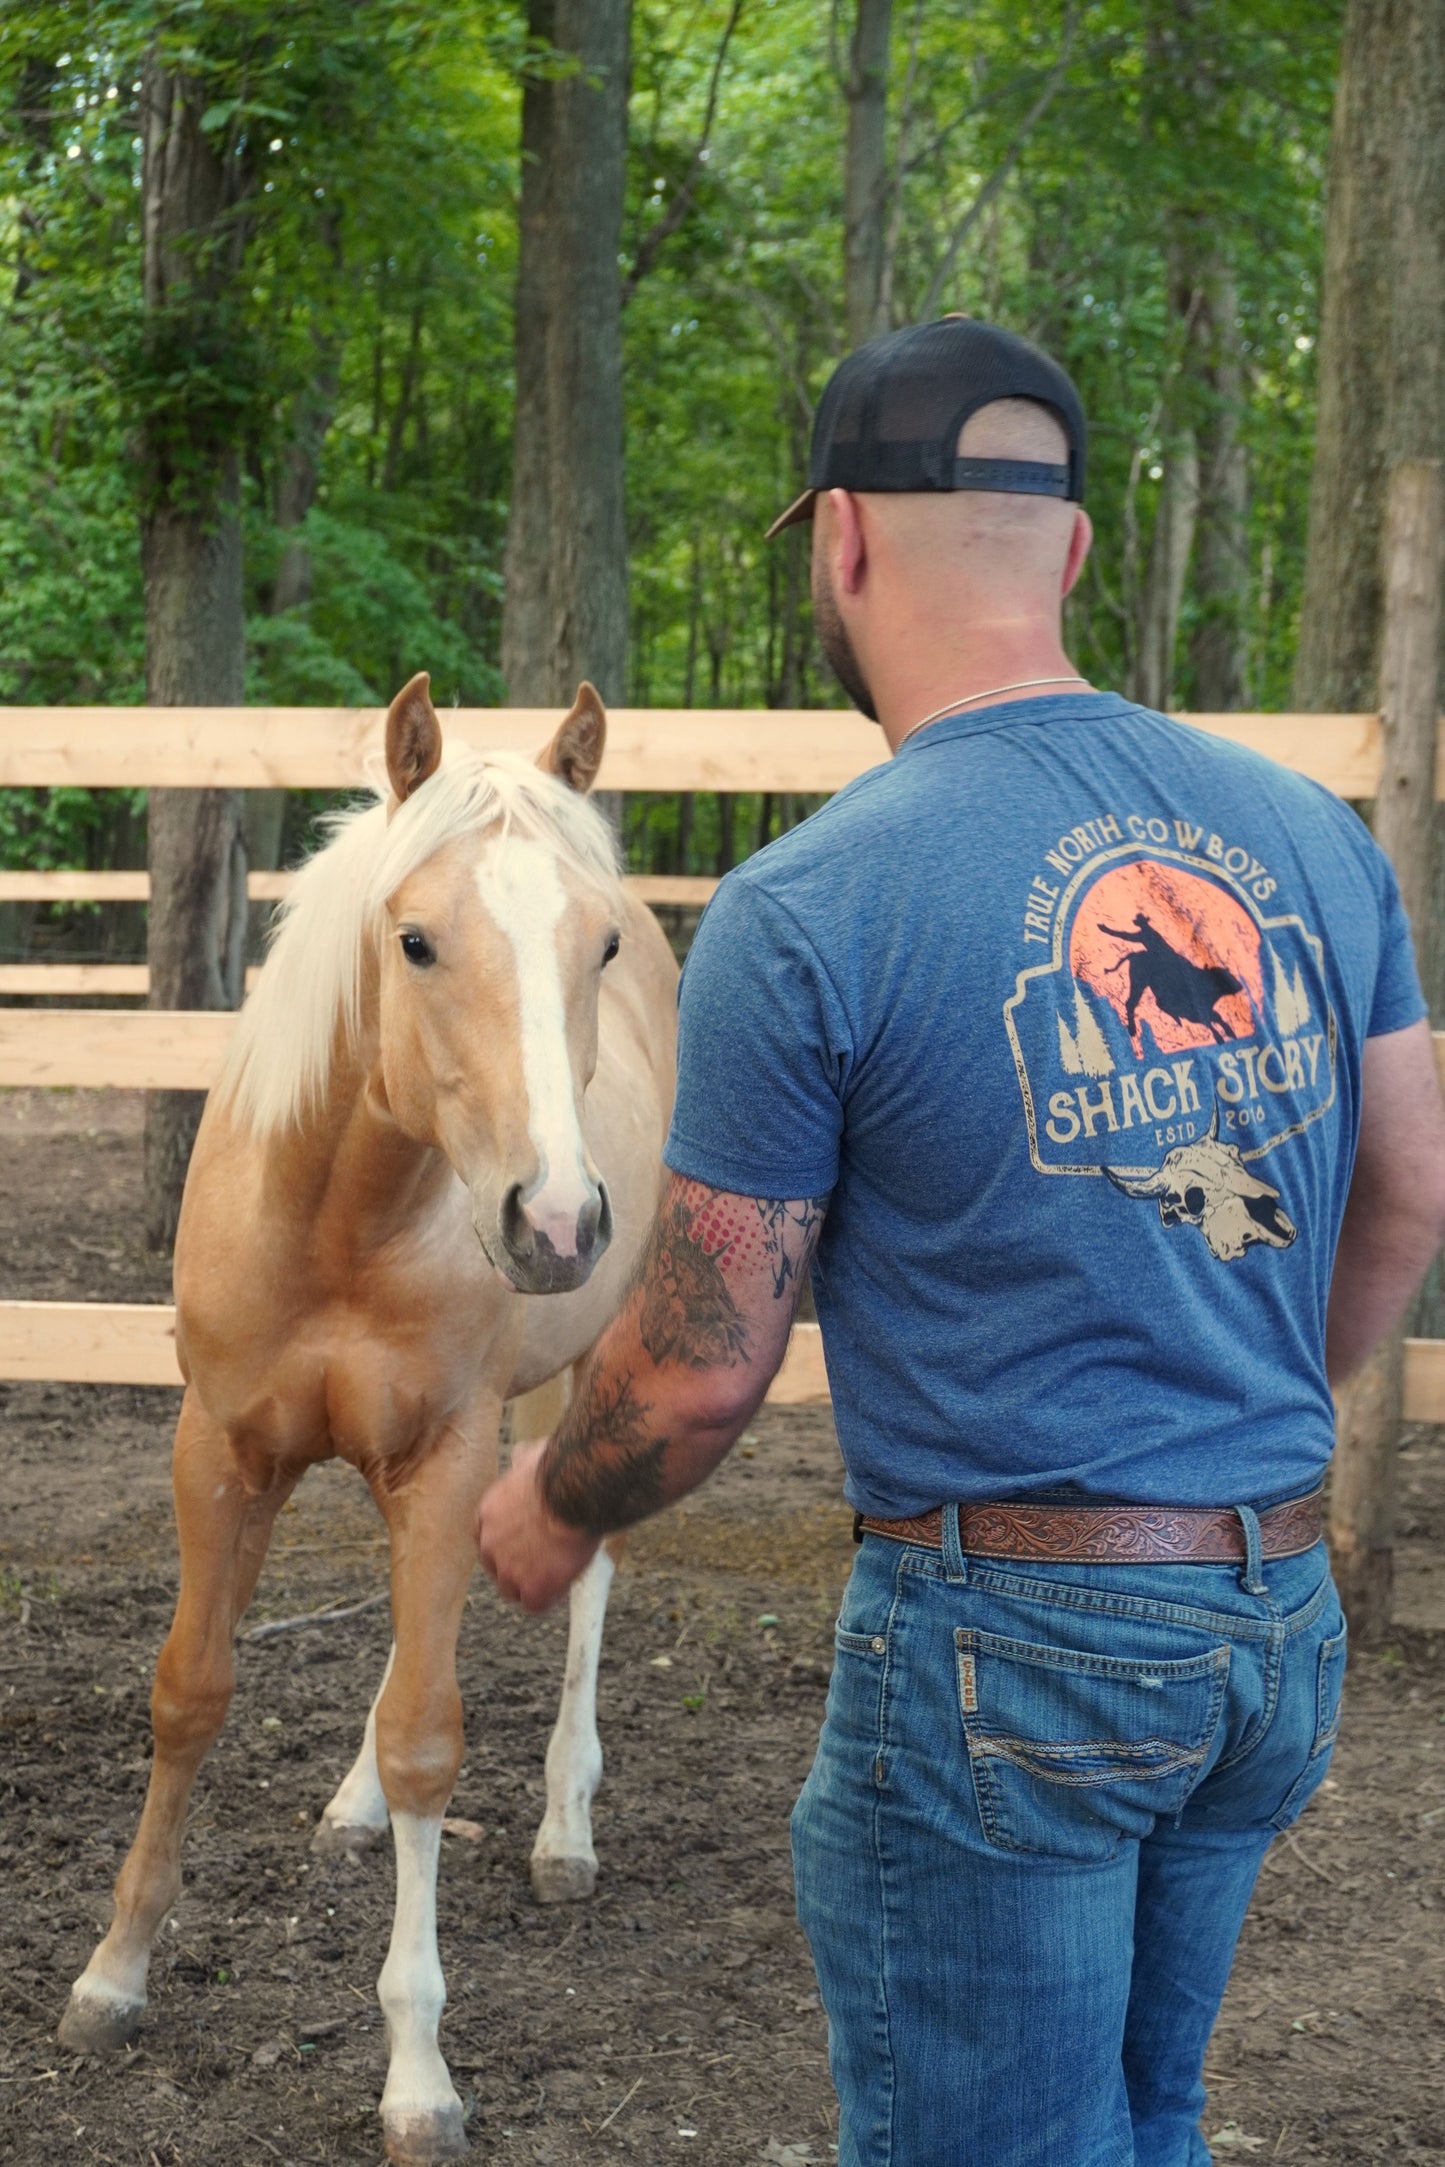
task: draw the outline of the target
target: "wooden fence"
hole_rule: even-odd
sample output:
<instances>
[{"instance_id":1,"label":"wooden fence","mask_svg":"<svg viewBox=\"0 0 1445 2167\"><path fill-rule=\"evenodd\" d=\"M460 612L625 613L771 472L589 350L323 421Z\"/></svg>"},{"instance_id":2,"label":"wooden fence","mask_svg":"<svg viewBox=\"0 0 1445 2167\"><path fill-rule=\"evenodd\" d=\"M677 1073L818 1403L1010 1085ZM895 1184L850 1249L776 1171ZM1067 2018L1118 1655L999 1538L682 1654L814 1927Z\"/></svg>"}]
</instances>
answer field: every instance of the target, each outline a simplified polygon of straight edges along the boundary
<instances>
[{"instance_id":1,"label":"wooden fence","mask_svg":"<svg viewBox=\"0 0 1445 2167\"><path fill-rule=\"evenodd\" d=\"M348 789L364 786L380 757L384 710L321 709L228 709L0 708L0 787L197 787ZM880 733L859 716L817 711L612 710L599 787L638 792L832 792L887 757ZM0 1007L0 1087L207 1088L234 1022L230 1014ZM174 1312L159 1305L0 1302L0 1378L175 1385ZM1186 716L1195 726L1265 754L1348 798L1373 797L1381 770L1380 728L1375 715L1226 715ZM0 967L0 995L134 995L146 991L144 965L17 965ZM145 901L149 885L145 872L0 872L0 901ZM480 749L536 750L557 726L554 710L453 710L443 718L448 736ZM1407 1342L1405 1415L1412 1421L1445 1422L1445 1340ZM786 1403L825 1399L827 1386L817 1328L799 1326L770 1398ZM711 880L657 877L634 880L635 891L651 903L698 906L716 886ZM274 899L285 892L285 873L252 873L247 887L253 899ZM1435 794L1445 800L1444 731ZM1435 1043L1445 1079L1445 1033Z\"/></svg>"}]
</instances>

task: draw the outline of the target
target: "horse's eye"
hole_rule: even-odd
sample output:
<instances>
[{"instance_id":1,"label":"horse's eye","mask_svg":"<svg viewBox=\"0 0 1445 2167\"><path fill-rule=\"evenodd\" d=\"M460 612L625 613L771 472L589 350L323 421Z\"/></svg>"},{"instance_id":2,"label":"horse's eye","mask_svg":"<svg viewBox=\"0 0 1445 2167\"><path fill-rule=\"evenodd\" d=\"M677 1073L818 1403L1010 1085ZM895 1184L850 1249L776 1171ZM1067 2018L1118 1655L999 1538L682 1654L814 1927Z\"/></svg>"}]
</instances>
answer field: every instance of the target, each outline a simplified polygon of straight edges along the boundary
<instances>
[{"instance_id":1,"label":"horse's eye","mask_svg":"<svg viewBox=\"0 0 1445 2167\"><path fill-rule=\"evenodd\" d=\"M424 935L415 929L401 932L400 939L402 951L409 963L421 968L430 967L436 960L435 951Z\"/></svg>"},{"instance_id":2,"label":"horse's eye","mask_svg":"<svg viewBox=\"0 0 1445 2167\"><path fill-rule=\"evenodd\" d=\"M614 934L609 939L602 958L602 964L604 968L614 960L619 952L621 943L620 935Z\"/></svg>"}]
</instances>

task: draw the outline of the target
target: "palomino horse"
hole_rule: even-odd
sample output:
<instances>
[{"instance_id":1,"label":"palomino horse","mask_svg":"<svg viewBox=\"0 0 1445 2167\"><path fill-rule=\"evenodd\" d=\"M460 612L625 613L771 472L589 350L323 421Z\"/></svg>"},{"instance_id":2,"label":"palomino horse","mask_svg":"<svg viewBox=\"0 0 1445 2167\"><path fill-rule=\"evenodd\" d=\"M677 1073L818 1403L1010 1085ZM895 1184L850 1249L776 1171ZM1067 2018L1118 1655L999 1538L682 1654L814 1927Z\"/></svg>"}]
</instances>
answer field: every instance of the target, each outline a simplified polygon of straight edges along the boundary
<instances>
[{"instance_id":1,"label":"palomino horse","mask_svg":"<svg viewBox=\"0 0 1445 2167\"><path fill-rule=\"evenodd\" d=\"M496 1468L501 1405L582 1359L619 1303L655 1211L675 1060L675 963L653 918L622 892L611 833L585 796L601 761L605 716L589 685L535 766L516 755L447 757L424 674L398 694L385 726L389 800L348 816L300 875L197 1137L176 1246L177 1343L186 1384L173 1453L181 1590L153 1691L154 1762L138 1834L117 1881L113 1923L72 1992L61 2039L83 2051L126 2043L140 2021L152 1942L179 1889L183 1819L198 1766L219 1731L233 1687L232 1638L254 1588L277 1513L308 1466L338 1455L363 1473L389 1528L394 1645L358 1760L323 1816L321 1843L347 1845L392 1823L398 1875L393 1933L378 1985L391 2051L381 2113L392 2160L429 2163L465 2149L461 2108L437 2042L445 1991L436 1945L435 1894L442 1817L463 1755L455 1645L473 1564L473 1510ZM595 1875L589 1808L602 1768L594 1714L598 1649L613 1563L605 1548L574 1590L565 1690L546 1765L548 1803L532 1860L542 1898L588 1894Z\"/></svg>"}]
</instances>

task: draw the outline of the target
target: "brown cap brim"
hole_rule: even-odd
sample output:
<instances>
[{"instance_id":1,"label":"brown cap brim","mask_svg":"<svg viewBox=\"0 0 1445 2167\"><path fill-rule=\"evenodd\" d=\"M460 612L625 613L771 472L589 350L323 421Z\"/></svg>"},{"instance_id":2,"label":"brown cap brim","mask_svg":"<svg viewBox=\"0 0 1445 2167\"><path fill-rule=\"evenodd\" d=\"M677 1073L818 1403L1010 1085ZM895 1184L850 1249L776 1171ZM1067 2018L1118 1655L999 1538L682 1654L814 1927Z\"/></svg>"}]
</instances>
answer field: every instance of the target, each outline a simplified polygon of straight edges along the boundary
<instances>
[{"instance_id":1,"label":"brown cap brim","mask_svg":"<svg viewBox=\"0 0 1445 2167\"><path fill-rule=\"evenodd\" d=\"M801 494L771 525L765 534L765 540L770 541L788 526L812 520L818 492L811 488Z\"/></svg>"}]
</instances>

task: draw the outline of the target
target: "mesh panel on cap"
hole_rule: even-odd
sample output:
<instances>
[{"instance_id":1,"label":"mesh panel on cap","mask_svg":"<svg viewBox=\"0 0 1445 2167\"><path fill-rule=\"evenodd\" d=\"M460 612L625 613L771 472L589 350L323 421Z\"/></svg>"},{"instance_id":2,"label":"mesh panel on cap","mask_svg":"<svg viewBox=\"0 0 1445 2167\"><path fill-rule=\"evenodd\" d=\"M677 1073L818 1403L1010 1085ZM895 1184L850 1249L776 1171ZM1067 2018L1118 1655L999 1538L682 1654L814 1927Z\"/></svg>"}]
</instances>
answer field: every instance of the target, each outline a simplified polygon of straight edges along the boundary
<instances>
[{"instance_id":1,"label":"mesh panel on cap","mask_svg":"<svg viewBox=\"0 0 1445 2167\"><path fill-rule=\"evenodd\" d=\"M815 419L808 479L814 488L899 491L988 486L1006 489L1025 486L1017 463L999 462L994 480L982 482L975 471L981 462L957 462L958 434L971 414L1001 398L1029 398L1049 407L1057 414L1070 447L1067 481L1058 491L1082 499L1085 431L1081 404L1070 378L1049 357L1015 334L971 319L947 318L875 339L845 359L826 387Z\"/></svg>"}]
</instances>

